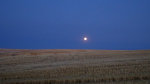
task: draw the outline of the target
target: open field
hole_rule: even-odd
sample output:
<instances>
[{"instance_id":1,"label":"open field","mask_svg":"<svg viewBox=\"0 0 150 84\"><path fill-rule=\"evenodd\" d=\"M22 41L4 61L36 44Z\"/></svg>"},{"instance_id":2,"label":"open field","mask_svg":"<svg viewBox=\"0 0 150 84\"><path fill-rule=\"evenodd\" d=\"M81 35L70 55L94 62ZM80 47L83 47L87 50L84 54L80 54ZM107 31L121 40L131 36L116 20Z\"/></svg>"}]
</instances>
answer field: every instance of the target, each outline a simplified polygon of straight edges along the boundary
<instances>
[{"instance_id":1,"label":"open field","mask_svg":"<svg viewBox=\"0 0 150 84\"><path fill-rule=\"evenodd\" d=\"M46 50L29 50L9 49L0 49L0 84L150 84L150 50L71 50L67 49Z\"/></svg>"}]
</instances>

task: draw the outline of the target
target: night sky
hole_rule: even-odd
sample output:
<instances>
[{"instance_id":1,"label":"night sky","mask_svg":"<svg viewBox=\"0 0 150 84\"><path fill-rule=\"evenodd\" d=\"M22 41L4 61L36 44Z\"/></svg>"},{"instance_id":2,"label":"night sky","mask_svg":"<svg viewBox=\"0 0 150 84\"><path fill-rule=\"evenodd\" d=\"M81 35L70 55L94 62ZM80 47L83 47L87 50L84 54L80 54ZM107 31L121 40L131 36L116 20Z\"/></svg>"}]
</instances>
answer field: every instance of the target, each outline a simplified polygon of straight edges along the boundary
<instances>
[{"instance_id":1,"label":"night sky","mask_svg":"<svg viewBox=\"0 0 150 84\"><path fill-rule=\"evenodd\" d=\"M101 49L110 50L133 50L150 49L150 0L0 0L0 48L21 49L98 49L103 50ZM82 40L85 35L89 40L85 41Z\"/></svg>"}]
</instances>

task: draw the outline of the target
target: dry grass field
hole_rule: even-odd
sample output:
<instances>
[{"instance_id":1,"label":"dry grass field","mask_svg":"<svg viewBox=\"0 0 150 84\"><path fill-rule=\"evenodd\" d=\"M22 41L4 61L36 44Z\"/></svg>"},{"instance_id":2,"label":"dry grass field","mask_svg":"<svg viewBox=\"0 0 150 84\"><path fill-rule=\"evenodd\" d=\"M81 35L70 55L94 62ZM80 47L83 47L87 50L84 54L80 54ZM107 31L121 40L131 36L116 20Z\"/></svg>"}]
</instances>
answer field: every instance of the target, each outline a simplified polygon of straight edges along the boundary
<instances>
[{"instance_id":1,"label":"dry grass field","mask_svg":"<svg viewBox=\"0 0 150 84\"><path fill-rule=\"evenodd\" d=\"M45 50L29 50L9 49L0 49L0 84L150 84L150 50L71 50L67 49Z\"/></svg>"}]
</instances>

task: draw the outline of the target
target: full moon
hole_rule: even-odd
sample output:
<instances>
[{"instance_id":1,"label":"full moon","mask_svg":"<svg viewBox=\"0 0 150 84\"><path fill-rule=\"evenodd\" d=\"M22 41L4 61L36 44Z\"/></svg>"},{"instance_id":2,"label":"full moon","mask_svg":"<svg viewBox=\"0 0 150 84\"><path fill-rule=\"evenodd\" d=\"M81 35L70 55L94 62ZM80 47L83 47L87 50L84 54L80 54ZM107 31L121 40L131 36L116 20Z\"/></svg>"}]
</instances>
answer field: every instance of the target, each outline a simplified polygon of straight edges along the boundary
<instances>
[{"instance_id":1,"label":"full moon","mask_svg":"<svg viewBox=\"0 0 150 84\"><path fill-rule=\"evenodd\" d=\"M82 39L86 41L87 39L87 37L85 37Z\"/></svg>"}]
</instances>

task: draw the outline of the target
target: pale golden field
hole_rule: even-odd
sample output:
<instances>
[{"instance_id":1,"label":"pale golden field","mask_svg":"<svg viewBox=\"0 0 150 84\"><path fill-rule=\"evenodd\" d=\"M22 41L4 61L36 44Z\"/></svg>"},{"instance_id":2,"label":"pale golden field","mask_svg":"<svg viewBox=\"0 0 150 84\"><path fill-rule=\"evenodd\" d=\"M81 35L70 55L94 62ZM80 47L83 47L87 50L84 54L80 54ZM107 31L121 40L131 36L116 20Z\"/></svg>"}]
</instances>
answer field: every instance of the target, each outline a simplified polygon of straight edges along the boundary
<instances>
[{"instance_id":1,"label":"pale golden field","mask_svg":"<svg viewBox=\"0 0 150 84\"><path fill-rule=\"evenodd\" d=\"M69 50L65 49L63 50L59 49L55 50L30 50L4 49L0 49L0 84L150 84L150 50Z\"/></svg>"}]
</instances>

